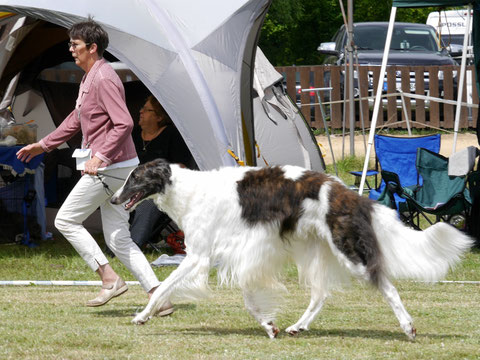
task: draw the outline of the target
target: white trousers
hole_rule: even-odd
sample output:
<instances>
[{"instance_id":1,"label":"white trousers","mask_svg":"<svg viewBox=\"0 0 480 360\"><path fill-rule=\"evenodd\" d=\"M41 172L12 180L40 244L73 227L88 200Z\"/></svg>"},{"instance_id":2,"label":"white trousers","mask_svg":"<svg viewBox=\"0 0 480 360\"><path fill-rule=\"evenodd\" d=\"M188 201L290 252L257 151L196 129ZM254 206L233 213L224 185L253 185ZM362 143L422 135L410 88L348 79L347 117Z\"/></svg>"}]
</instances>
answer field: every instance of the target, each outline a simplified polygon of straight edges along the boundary
<instances>
[{"instance_id":1,"label":"white trousers","mask_svg":"<svg viewBox=\"0 0 480 360\"><path fill-rule=\"evenodd\" d=\"M55 222L55 226L72 245L93 271L97 271L100 265L104 265L109 262L95 240L85 228L82 223L100 206L103 231L106 244L118 258L133 274L147 292L160 284L147 259L135 243L131 240L129 229L129 212L125 211L122 205L114 205L110 203L111 195L121 187L124 181L109 177L100 175L104 183L108 185L109 190L106 189L98 177L84 174L72 190L58 212ZM101 171L107 175L125 179L134 167L127 167Z\"/></svg>"}]
</instances>

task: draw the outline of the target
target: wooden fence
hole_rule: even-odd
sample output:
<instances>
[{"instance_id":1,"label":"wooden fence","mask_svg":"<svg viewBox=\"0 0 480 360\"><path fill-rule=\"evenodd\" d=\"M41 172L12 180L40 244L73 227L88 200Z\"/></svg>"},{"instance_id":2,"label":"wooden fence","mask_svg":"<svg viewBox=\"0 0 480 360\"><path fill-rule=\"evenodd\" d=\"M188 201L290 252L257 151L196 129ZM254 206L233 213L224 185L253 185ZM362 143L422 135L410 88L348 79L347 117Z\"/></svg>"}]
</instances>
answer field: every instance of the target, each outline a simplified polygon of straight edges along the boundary
<instances>
[{"instance_id":1,"label":"wooden fence","mask_svg":"<svg viewBox=\"0 0 480 360\"><path fill-rule=\"evenodd\" d=\"M457 91L457 83L459 82L460 66L388 66L384 83L384 96L377 120L377 127L388 126L396 128L406 128L405 116L412 121L412 128L419 128L430 127L448 129L453 129L454 125ZM284 73L288 95L299 105L304 116L314 128L324 129L323 122L316 94L312 92L300 92L301 89L332 87L331 91L320 91L322 101L325 105L327 124L331 129L341 129L345 112L347 128L349 127L349 110L348 101L343 101L345 94L343 86L343 81L345 70L343 66L322 66L277 67L278 72ZM357 129L362 127L362 116L365 127L369 128L373 111L374 95L380 74L380 66L359 66L354 75L354 83L356 98L355 113L355 125ZM463 102L468 103L478 104L478 96L475 84L475 72L473 66L467 66L467 75L465 79L463 95ZM460 129L471 128L476 126L478 108L462 106L460 122ZM408 97L409 93L413 96L422 95L449 100L449 103ZM401 92L405 94L403 108Z\"/></svg>"}]
</instances>

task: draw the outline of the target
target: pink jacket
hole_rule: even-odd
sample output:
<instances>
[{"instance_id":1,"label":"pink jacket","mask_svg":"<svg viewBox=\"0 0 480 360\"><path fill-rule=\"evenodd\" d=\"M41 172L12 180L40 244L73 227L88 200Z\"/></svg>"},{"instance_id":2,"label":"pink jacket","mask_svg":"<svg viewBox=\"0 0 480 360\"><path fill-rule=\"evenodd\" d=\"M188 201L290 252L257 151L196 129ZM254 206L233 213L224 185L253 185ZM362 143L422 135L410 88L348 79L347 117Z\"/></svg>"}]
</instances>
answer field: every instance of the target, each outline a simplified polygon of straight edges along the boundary
<instances>
[{"instance_id":1,"label":"pink jacket","mask_svg":"<svg viewBox=\"0 0 480 360\"><path fill-rule=\"evenodd\" d=\"M133 126L133 121L125 103L125 94L122 82L111 66L103 58L95 63L91 70L83 77L79 90L76 107L64 120L57 129L39 141L45 151L49 152L74 136L81 129L83 136L82 147L92 149L92 157L96 156L104 162L103 166L132 159L137 156L131 134Z\"/></svg>"}]
</instances>

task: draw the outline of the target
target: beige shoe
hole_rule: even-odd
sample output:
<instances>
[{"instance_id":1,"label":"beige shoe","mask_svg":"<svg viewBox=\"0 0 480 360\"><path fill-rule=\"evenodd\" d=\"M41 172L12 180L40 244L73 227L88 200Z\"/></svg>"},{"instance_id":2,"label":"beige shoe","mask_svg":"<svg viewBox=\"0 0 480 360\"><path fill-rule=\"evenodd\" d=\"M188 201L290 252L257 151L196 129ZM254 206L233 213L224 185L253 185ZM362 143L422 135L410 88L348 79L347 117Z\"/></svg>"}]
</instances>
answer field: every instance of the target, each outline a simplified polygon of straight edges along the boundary
<instances>
[{"instance_id":1,"label":"beige shoe","mask_svg":"<svg viewBox=\"0 0 480 360\"><path fill-rule=\"evenodd\" d=\"M172 303L169 301L167 301L155 314L154 316L158 316L160 317L167 316L173 313L174 312L174 308Z\"/></svg>"},{"instance_id":2,"label":"beige shoe","mask_svg":"<svg viewBox=\"0 0 480 360\"><path fill-rule=\"evenodd\" d=\"M105 291L92 300L90 300L85 304L89 307L94 307L101 306L105 304L113 298L118 296L122 294L128 290L128 288L126 284L122 278L118 277L114 284L108 285L103 285L102 287Z\"/></svg>"}]
</instances>

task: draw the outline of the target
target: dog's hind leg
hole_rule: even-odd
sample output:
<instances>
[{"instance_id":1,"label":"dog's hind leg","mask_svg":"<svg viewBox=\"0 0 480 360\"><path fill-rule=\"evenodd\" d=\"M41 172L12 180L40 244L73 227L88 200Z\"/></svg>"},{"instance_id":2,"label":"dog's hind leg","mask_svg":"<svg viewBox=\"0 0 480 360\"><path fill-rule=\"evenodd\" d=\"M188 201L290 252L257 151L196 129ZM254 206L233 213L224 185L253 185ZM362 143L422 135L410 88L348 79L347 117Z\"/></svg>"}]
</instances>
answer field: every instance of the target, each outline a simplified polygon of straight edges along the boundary
<instances>
[{"instance_id":1,"label":"dog's hind leg","mask_svg":"<svg viewBox=\"0 0 480 360\"><path fill-rule=\"evenodd\" d=\"M385 299L389 303L399 322L401 327L410 340L414 341L416 334L416 330L413 326L413 322L411 317L406 310L394 285L383 275L380 275L378 283L378 287Z\"/></svg>"},{"instance_id":2,"label":"dog's hind leg","mask_svg":"<svg viewBox=\"0 0 480 360\"><path fill-rule=\"evenodd\" d=\"M170 297L173 293L179 290L198 289L200 290L208 278L209 263L208 260L202 261L196 256L187 256L181 263L178 268L171 273L160 285L153 294L144 310L136 315L132 322L137 325L145 323L155 315L155 314Z\"/></svg>"},{"instance_id":3,"label":"dog's hind leg","mask_svg":"<svg viewBox=\"0 0 480 360\"><path fill-rule=\"evenodd\" d=\"M323 291L319 291L312 288L311 293L311 300L309 305L305 312L299 320L293 325L287 328L285 331L292 336L297 335L300 331L304 331L309 329L310 324L316 317L322 308L326 298L327 298L327 293Z\"/></svg>"},{"instance_id":4,"label":"dog's hind leg","mask_svg":"<svg viewBox=\"0 0 480 360\"><path fill-rule=\"evenodd\" d=\"M250 314L256 319L265 330L270 338L274 340L280 331L276 325L274 324L275 316L277 310L272 292L263 289L261 290L244 290L243 292L245 305Z\"/></svg>"}]
</instances>

